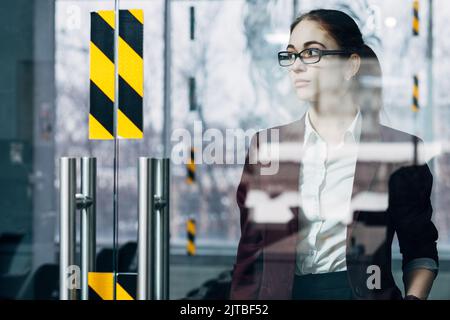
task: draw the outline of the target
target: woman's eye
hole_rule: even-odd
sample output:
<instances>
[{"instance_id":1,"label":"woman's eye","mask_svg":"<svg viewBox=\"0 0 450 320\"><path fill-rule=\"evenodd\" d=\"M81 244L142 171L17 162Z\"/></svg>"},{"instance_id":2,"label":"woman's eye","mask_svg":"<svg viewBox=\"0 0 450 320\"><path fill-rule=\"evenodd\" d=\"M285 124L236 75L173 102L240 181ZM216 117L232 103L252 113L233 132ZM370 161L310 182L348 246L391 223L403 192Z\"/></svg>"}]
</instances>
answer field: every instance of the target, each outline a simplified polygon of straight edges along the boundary
<instances>
[{"instance_id":1,"label":"woman's eye","mask_svg":"<svg viewBox=\"0 0 450 320\"><path fill-rule=\"evenodd\" d=\"M305 49L303 53L303 57L307 58L316 57L318 54L318 52L316 48L307 48L309 49Z\"/></svg>"}]
</instances>

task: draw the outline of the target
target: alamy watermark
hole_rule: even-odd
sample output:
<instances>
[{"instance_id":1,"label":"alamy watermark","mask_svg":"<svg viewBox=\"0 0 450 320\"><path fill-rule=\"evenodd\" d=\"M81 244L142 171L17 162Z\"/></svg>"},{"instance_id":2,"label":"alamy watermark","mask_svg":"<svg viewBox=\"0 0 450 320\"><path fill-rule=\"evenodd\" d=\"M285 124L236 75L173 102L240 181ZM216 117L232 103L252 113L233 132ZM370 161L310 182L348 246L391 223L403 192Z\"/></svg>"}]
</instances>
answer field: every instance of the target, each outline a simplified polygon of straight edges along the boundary
<instances>
[{"instance_id":1,"label":"alamy watermark","mask_svg":"<svg viewBox=\"0 0 450 320\"><path fill-rule=\"evenodd\" d=\"M381 270L379 266L377 265L371 265L367 267L367 274L370 274L366 282L367 288L370 290L377 289L381 289Z\"/></svg>"},{"instance_id":2,"label":"alamy watermark","mask_svg":"<svg viewBox=\"0 0 450 320\"><path fill-rule=\"evenodd\" d=\"M81 289L81 271L79 266L77 265L71 265L67 267L65 275L65 278L67 289L72 290L77 289Z\"/></svg>"},{"instance_id":3,"label":"alamy watermark","mask_svg":"<svg viewBox=\"0 0 450 320\"><path fill-rule=\"evenodd\" d=\"M233 129L226 129L222 131L216 128L203 129L202 121L194 121L193 132L183 128L173 130L171 137L171 141L174 146L171 153L171 159L174 164L188 164L191 146L195 151L195 164L205 164L209 165L214 164L218 165L245 164L247 152L245 152L247 144L250 145L248 151L248 164L261 164L261 175L273 175L277 173L279 168L279 129L269 129L258 132L258 144L254 141L250 143L252 138L256 136L256 130L252 129L245 130L237 128Z\"/></svg>"}]
</instances>

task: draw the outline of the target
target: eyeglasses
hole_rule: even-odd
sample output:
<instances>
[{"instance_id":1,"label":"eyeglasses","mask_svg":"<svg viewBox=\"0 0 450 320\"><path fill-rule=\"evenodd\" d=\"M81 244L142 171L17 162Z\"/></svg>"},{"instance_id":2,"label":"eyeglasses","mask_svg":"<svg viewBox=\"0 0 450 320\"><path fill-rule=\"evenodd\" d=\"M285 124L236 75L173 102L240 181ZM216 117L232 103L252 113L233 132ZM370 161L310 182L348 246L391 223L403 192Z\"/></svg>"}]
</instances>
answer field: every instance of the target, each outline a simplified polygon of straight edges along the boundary
<instances>
[{"instance_id":1,"label":"eyeglasses","mask_svg":"<svg viewBox=\"0 0 450 320\"><path fill-rule=\"evenodd\" d=\"M295 63L297 56L305 64L313 64L317 63L321 60L322 56L329 55L342 55L351 53L347 50L323 50L316 48L307 48L297 53L290 51L282 51L278 52L278 61L280 66L285 67L291 66Z\"/></svg>"}]
</instances>

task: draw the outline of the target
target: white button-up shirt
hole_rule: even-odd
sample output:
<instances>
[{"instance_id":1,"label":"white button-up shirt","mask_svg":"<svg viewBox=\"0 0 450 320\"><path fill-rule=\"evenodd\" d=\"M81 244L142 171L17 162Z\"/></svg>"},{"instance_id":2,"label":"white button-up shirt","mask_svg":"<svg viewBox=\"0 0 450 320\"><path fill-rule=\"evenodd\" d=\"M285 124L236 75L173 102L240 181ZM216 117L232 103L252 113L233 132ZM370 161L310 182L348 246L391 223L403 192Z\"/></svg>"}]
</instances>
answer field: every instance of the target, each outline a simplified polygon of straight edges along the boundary
<instances>
[{"instance_id":1,"label":"white button-up shirt","mask_svg":"<svg viewBox=\"0 0 450 320\"><path fill-rule=\"evenodd\" d=\"M305 117L305 127L303 151L303 163L300 178L301 209L299 213L299 239L297 247L296 274L320 273L340 271L346 270L346 239L347 223L351 223L352 217L350 210L350 204L357 157L357 147L359 142L361 130L361 116L359 112L344 134L343 140L338 146L329 146L319 135L311 125L308 112Z\"/></svg>"}]
</instances>

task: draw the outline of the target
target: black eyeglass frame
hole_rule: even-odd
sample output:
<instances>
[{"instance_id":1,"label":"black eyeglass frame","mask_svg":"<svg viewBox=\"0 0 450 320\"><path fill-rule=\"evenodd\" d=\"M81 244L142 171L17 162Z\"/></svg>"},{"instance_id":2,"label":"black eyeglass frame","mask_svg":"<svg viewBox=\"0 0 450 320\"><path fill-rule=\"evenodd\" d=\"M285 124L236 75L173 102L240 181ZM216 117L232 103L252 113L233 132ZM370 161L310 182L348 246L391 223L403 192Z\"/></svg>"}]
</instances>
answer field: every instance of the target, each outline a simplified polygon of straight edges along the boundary
<instances>
[{"instance_id":1,"label":"black eyeglass frame","mask_svg":"<svg viewBox=\"0 0 450 320\"><path fill-rule=\"evenodd\" d=\"M320 61L323 56L330 55L345 55L350 54L354 52L353 50L324 50L317 48L307 48L299 52L285 51L287 50L278 52L278 61L280 66L284 67L288 67L294 64L298 57L304 64L314 64L320 62ZM301 56L302 53L309 50L310 51L315 51L319 53L319 56L317 61L313 62L305 62ZM281 64L281 60L280 58L281 54L286 54L286 53L295 55L295 59L294 60L291 64L287 65L283 65Z\"/></svg>"}]
</instances>

